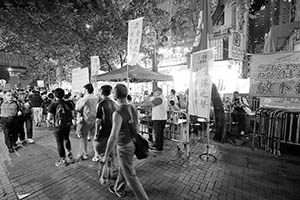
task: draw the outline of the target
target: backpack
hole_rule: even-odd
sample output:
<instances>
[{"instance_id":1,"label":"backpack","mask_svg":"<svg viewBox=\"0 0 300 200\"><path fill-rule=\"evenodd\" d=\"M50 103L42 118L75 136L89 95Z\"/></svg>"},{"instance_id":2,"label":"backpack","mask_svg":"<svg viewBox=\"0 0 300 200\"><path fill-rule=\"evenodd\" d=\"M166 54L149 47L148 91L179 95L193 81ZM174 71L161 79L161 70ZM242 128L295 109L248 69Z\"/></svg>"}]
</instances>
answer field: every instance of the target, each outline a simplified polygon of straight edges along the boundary
<instances>
[{"instance_id":1,"label":"backpack","mask_svg":"<svg viewBox=\"0 0 300 200\"><path fill-rule=\"evenodd\" d=\"M62 127L71 126L72 124L72 113L70 108L64 101L60 101L62 102L59 102L56 108L56 110L54 120L54 126L57 127Z\"/></svg>"}]
</instances>

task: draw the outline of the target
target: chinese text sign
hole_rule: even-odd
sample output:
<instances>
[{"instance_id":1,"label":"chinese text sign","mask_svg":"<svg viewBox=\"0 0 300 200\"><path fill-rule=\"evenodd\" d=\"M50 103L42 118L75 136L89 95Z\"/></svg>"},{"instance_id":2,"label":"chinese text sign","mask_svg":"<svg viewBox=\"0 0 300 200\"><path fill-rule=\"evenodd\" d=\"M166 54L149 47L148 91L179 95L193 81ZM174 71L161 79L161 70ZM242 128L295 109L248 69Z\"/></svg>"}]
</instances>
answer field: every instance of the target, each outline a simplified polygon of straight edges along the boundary
<instances>
[{"instance_id":1,"label":"chinese text sign","mask_svg":"<svg viewBox=\"0 0 300 200\"><path fill-rule=\"evenodd\" d=\"M134 65L137 63L139 56L139 51L141 43L142 36L143 18L137 18L139 19L132 20L129 22L128 35L127 55L128 59L128 64L130 65Z\"/></svg>"},{"instance_id":2,"label":"chinese text sign","mask_svg":"<svg viewBox=\"0 0 300 200\"><path fill-rule=\"evenodd\" d=\"M252 55L252 61L250 67L251 70L250 75L250 95L254 96L263 97L300 97L300 52L286 52L288 53L283 53L260 55Z\"/></svg>"},{"instance_id":3,"label":"chinese text sign","mask_svg":"<svg viewBox=\"0 0 300 200\"><path fill-rule=\"evenodd\" d=\"M98 72L100 68L100 60L98 56L92 56L91 59L91 83L92 83L94 87L94 91L96 94L98 90L96 89L97 87L97 78Z\"/></svg>"},{"instance_id":4,"label":"chinese text sign","mask_svg":"<svg viewBox=\"0 0 300 200\"><path fill-rule=\"evenodd\" d=\"M212 83L209 74L209 69L213 64L214 57L213 53L213 49L209 49L207 50L201 51L193 53L191 59L190 81L189 92L189 105L188 110L190 115L194 115L208 119L209 119L211 99L211 87Z\"/></svg>"}]
</instances>

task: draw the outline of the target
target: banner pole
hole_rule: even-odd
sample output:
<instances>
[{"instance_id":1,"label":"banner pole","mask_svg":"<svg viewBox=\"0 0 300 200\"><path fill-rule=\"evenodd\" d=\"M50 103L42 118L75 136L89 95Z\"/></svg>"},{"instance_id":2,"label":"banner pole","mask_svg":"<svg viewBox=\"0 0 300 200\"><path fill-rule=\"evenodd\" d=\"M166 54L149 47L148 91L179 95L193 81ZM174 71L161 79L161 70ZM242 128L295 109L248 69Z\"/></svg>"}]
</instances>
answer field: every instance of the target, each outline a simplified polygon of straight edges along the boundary
<instances>
[{"instance_id":1,"label":"banner pole","mask_svg":"<svg viewBox=\"0 0 300 200\"><path fill-rule=\"evenodd\" d=\"M129 91L129 65L127 63L127 87Z\"/></svg>"}]
</instances>

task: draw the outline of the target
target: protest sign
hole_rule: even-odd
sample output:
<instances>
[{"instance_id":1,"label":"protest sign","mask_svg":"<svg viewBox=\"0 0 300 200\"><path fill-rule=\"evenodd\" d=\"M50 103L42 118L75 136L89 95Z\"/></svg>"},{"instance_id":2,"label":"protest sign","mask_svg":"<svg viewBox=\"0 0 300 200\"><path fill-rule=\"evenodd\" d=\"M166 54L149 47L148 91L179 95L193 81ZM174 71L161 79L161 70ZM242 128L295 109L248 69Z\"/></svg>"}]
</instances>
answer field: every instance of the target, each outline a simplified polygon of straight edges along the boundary
<instances>
[{"instance_id":1,"label":"protest sign","mask_svg":"<svg viewBox=\"0 0 300 200\"><path fill-rule=\"evenodd\" d=\"M74 93L78 92L82 92L83 90L83 86L88 83L89 83L88 68L82 68L84 69L78 68L74 68L76 69L72 69L72 92Z\"/></svg>"},{"instance_id":2,"label":"protest sign","mask_svg":"<svg viewBox=\"0 0 300 200\"><path fill-rule=\"evenodd\" d=\"M92 56L91 59L91 83L93 84L94 90L95 95L98 91L96 88L97 88L97 78L98 72L100 68L100 61L99 56Z\"/></svg>"},{"instance_id":3,"label":"protest sign","mask_svg":"<svg viewBox=\"0 0 300 200\"><path fill-rule=\"evenodd\" d=\"M190 115L194 115L208 119L210 114L211 94L211 87L212 83L209 74L209 69L213 64L214 60L213 49L209 49L207 50L199 51L192 54L191 59L190 79L189 94L189 106L188 110Z\"/></svg>"},{"instance_id":4,"label":"protest sign","mask_svg":"<svg viewBox=\"0 0 300 200\"><path fill-rule=\"evenodd\" d=\"M128 35L127 54L128 59L127 63L130 65L134 65L137 63L139 56L139 51L141 43L142 36L143 18L139 18L134 20L129 21Z\"/></svg>"},{"instance_id":5,"label":"protest sign","mask_svg":"<svg viewBox=\"0 0 300 200\"><path fill-rule=\"evenodd\" d=\"M252 61L250 67L250 96L267 97L300 97L300 52L286 52L284 53L267 54L255 55L252 56Z\"/></svg>"}]
</instances>

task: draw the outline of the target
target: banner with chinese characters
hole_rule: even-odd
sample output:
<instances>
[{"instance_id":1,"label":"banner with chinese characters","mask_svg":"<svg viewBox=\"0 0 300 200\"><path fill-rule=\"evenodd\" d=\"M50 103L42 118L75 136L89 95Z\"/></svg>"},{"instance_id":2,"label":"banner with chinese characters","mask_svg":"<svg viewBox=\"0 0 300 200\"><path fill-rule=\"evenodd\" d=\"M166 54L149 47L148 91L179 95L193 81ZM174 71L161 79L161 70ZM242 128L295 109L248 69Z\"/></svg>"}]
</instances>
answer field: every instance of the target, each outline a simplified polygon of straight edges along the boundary
<instances>
[{"instance_id":1,"label":"banner with chinese characters","mask_svg":"<svg viewBox=\"0 0 300 200\"><path fill-rule=\"evenodd\" d=\"M97 94L98 93L98 89L96 89L97 87L97 79L96 81L98 73L98 72L100 68L100 61L99 56L92 56L91 59L91 83L93 84L94 90L94 94Z\"/></svg>"},{"instance_id":2,"label":"banner with chinese characters","mask_svg":"<svg viewBox=\"0 0 300 200\"><path fill-rule=\"evenodd\" d=\"M88 69L87 67L85 68L78 68L72 69L72 93L83 92L83 86L88 83L89 83Z\"/></svg>"},{"instance_id":3,"label":"banner with chinese characters","mask_svg":"<svg viewBox=\"0 0 300 200\"><path fill-rule=\"evenodd\" d=\"M284 52L286 53L266 54L256 55L252 55L252 61L250 65L250 96L267 97L289 97L293 98L300 97L300 52Z\"/></svg>"},{"instance_id":4,"label":"banner with chinese characters","mask_svg":"<svg viewBox=\"0 0 300 200\"><path fill-rule=\"evenodd\" d=\"M139 19L132 20L129 22L128 35L127 55L128 58L127 63L130 65L134 65L137 63L139 56L139 51L141 43L142 36L143 18L137 18Z\"/></svg>"},{"instance_id":5,"label":"banner with chinese characters","mask_svg":"<svg viewBox=\"0 0 300 200\"><path fill-rule=\"evenodd\" d=\"M188 111L190 115L194 115L208 119L210 115L211 93L211 88L212 84L211 79L209 75L209 68L213 67L214 59L213 49L209 49L207 50L199 51L192 54L191 57L190 81L189 90L189 102Z\"/></svg>"},{"instance_id":6,"label":"banner with chinese characters","mask_svg":"<svg viewBox=\"0 0 300 200\"><path fill-rule=\"evenodd\" d=\"M243 39L243 35L241 33L237 32L233 32L229 37L229 46L228 57L237 60L244 60L244 50Z\"/></svg>"}]
</instances>

